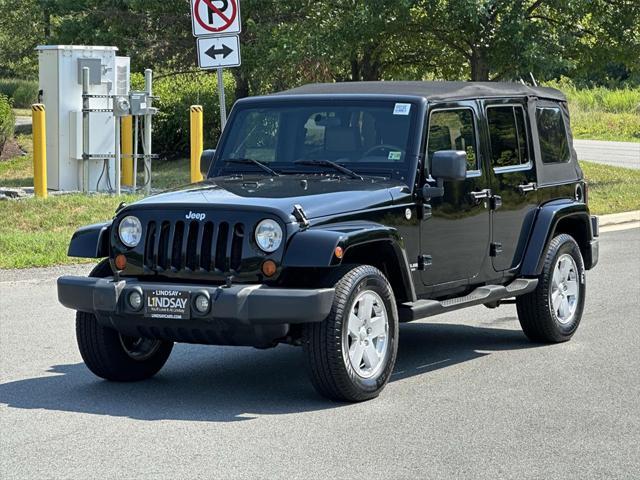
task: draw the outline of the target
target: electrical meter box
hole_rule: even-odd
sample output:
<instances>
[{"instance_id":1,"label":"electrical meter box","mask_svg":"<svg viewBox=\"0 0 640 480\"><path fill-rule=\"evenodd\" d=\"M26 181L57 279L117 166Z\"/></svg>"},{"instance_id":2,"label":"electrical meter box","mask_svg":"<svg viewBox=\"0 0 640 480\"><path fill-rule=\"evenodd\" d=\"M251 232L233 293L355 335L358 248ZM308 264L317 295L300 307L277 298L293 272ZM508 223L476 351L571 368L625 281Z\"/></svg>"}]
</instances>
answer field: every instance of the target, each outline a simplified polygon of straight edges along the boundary
<instances>
[{"instance_id":1,"label":"electrical meter box","mask_svg":"<svg viewBox=\"0 0 640 480\"><path fill-rule=\"evenodd\" d=\"M39 86L46 113L47 181L50 189L64 191L109 191L115 184L115 120L112 101L108 98L90 98L90 108L109 111L89 113L89 153L103 158L83 160L82 83L82 68L89 68L89 95L128 95L130 86L130 58L116 56L117 47L101 46L57 46L37 46L39 61ZM88 164L87 185L84 185L83 162Z\"/></svg>"}]
</instances>

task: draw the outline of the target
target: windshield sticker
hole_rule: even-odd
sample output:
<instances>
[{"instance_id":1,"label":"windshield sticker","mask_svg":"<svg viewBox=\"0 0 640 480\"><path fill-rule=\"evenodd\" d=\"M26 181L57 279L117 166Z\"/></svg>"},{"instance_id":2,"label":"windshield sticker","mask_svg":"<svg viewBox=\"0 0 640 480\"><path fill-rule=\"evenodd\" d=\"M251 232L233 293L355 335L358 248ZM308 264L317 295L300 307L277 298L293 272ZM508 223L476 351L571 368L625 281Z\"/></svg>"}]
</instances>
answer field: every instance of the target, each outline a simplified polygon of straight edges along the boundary
<instances>
[{"instance_id":1,"label":"windshield sticker","mask_svg":"<svg viewBox=\"0 0 640 480\"><path fill-rule=\"evenodd\" d=\"M405 115L403 116L409 115L411 107L411 104L401 103L396 103L395 106L393 114L396 115Z\"/></svg>"},{"instance_id":2,"label":"windshield sticker","mask_svg":"<svg viewBox=\"0 0 640 480\"><path fill-rule=\"evenodd\" d=\"M393 161L397 161L401 160L402 153L399 151L390 151L388 155L388 160Z\"/></svg>"}]
</instances>

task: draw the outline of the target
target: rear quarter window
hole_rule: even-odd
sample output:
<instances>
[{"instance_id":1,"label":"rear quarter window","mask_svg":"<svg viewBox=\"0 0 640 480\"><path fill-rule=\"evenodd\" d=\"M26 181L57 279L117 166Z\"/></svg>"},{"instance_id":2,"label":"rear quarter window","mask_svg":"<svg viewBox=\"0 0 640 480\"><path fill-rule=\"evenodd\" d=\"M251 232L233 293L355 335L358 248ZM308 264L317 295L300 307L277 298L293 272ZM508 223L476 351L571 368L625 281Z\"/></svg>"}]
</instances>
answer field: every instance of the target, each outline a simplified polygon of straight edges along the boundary
<instances>
[{"instance_id":1,"label":"rear quarter window","mask_svg":"<svg viewBox=\"0 0 640 480\"><path fill-rule=\"evenodd\" d=\"M540 107L536 109L536 118L542 158L543 163L551 164L556 163L565 163L570 161L570 151L566 127L560 107Z\"/></svg>"}]
</instances>

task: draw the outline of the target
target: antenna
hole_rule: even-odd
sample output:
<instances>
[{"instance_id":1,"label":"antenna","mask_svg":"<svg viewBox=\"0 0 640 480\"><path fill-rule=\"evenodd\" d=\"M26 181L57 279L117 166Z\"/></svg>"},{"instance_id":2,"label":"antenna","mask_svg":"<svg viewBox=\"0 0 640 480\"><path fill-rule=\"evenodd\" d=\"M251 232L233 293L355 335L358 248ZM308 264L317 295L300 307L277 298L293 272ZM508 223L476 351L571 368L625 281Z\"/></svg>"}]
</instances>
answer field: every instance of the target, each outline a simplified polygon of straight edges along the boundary
<instances>
[{"instance_id":1,"label":"antenna","mask_svg":"<svg viewBox=\"0 0 640 480\"><path fill-rule=\"evenodd\" d=\"M537 87L538 85L536 80L532 72L529 72L530 77L534 86Z\"/></svg>"}]
</instances>

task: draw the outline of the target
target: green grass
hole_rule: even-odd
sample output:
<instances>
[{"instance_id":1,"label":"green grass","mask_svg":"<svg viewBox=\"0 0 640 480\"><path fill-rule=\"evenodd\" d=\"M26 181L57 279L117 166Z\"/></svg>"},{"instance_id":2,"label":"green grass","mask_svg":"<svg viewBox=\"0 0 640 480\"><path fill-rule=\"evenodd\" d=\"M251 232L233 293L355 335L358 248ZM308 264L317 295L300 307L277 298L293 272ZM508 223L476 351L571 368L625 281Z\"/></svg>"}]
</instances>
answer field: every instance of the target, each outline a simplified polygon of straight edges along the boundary
<instances>
[{"instance_id":1,"label":"green grass","mask_svg":"<svg viewBox=\"0 0 640 480\"><path fill-rule=\"evenodd\" d=\"M120 197L102 194L86 195L75 194L59 196L50 195L46 200L33 198L17 201L0 201L0 268L23 268L84 262L82 259L69 258L66 254L70 238L75 230L80 226L112 219L116 208L121 201L130 202L140 199L143 195L124 195ZM22 148L27 151L27 155L0 162L0 186L9 187L33 186L32 147L32 137L28 135L19 135L18 140ZM189 183L189 159L173 161L157 161L153 164L152 185L154 189L168 189ZM142 184L144 176L140 173L138 177L138 185Z\"/></svg>"},{"instance_id":2,"label":"green grass","mask_svg":"<svg viewBox=\"0 0 640 480\"><path fill-rule=\"evenodd\" d=\"M74 259L66 256L69 241L74 231L80 226L107 220L113 217L116 208L121 201L134 201L137 197L130 196L117 197L105 195L69 195L67 196L52 196L45 200L36 198L19 201L8 201L0 202L0 217L3 221L0 225L0 268L22 268L74 263L82 262L82 259Z\"/></svg>"},{"instance_id":3,"label":"green grass","mask_svg":"<svg viewBox=\"0 0 640 480\"><path fill-rule=\"evenodd\" d=\"M15 116L30 117L32 116L32 109L14 108L13 110Z\"/></svg>"},{"instance_id":4,"label":"green grass","mask_svg":"<svg viewBox=\"0 0 640 480\"><path fill-rule=\"evenodd\" d=\"M572 128L575 138L611 141L617 141L640 142L640 88L607 89L602 87L583 89L577 89L570 81L564 80L559 82L552 82L547 85L562 90L568 98L571 115Z\"/></svg>"},{"instance_id":5,"label":"green grass","mask_svg":"<svg viewBox=\"0 0 640 480\"><path fill-rule=\"evenodd\" d=\"M640 170L634 170L625 168L609 166L590 162L580 162L585 176L589 184L589 204L591 213L598 215L617 213L635 210L640 210Z\"/></svg>"},{"instance_id":6,"label":"green grass","mask_svg":"<svg viewBox=\"0 0 640 480\"><path fill-rule=\"evenodd\" d=\"M108 195L76 195L52 196L45 200L33 199L0 202L0 268L22 268L77 263L84 260L66 257L69 241L74 231L80 226L111 219L120 201L131 202L142 197L138 195L127 195L120 197ZM582 167L590 185L589 193L591 212L600 215L640 209L640 171L585 162L581 162ZM29 155L0 163L0 186L32 186L31 136L20 136L19 141ZM153 187L163 189L176 187L189 183L189 160L172 161L155 162L153 170Z\"/></svg>"},{"instance_id":7,"label":"green grass","mask_svg":"<svg viewBox=\"0 0 640 480\"><path fill-rule=\"evenodd\" d=\"M4 161L0 161L0 187L24 187L33 186L33 178L32 135L18 135L17 140L21 148L28 153L26 156L20 156Z\"/></svg>"}]
</instances>

